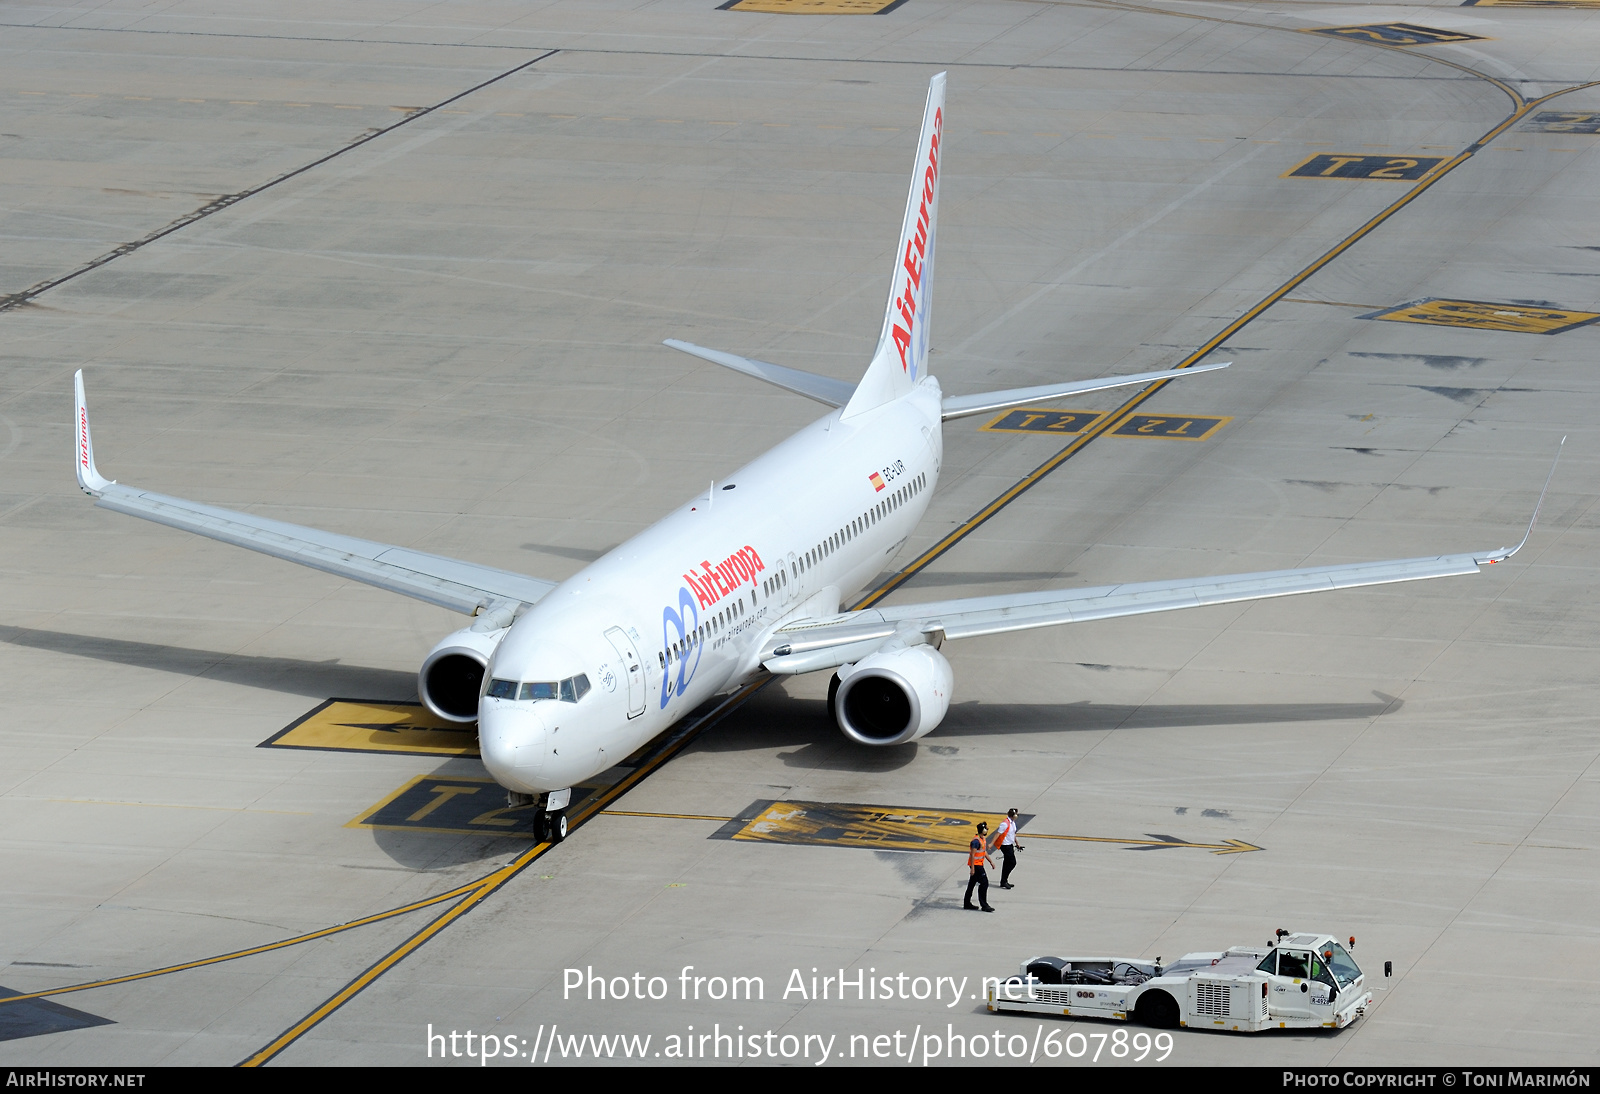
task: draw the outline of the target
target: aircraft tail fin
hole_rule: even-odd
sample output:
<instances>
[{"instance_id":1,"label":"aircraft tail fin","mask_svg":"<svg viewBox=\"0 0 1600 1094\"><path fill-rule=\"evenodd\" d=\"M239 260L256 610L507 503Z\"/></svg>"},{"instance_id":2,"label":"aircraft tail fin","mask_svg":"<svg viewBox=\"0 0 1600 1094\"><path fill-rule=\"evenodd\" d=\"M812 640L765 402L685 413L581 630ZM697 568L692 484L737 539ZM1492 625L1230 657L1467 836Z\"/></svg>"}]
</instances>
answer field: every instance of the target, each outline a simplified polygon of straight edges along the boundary
<instances>
[{"instance_id":1,"label":"aircraft tail fin","mask_svg":"<svg viewBox=\"0 0 1600 1094\"><path fill-rule=\"evenodd\" d=\"M882 405L909 392L920 378L927 374L928 336L941 159L941 142L946 73L938 73L930 82L924 117L880 339L869 366L841 416L847 418Z\"/></svg>"}]
</instances>

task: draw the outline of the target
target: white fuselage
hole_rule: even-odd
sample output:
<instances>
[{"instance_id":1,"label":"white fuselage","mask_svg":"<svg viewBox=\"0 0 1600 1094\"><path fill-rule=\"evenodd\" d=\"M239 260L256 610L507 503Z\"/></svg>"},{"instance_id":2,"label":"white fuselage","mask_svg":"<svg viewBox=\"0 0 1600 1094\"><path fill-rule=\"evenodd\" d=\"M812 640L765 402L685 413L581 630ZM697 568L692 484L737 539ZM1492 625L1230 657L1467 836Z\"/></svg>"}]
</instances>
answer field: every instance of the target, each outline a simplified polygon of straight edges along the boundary
<instances>
[{"instance_id":1,"label":"white fuselage","mask_svg":"<svg viewBox=\"0 0 1600 1094\"><path fill-rule=\"evenodd\" d=\"M837 410L810 425L570 578L515 620L489 662L478 710L482 760L497 781L515 792L538 793L571 787L617 763L716 694L732 690L762 672L759 656L770 633L788 619L836 615L842 602L883 570L916 526L931 496L942 457L941 390L930 376L904 397L844 420ZM578 702L490 698L489 681L559 681L582 673L593 688Z\"/></svg>"}]
</instances>

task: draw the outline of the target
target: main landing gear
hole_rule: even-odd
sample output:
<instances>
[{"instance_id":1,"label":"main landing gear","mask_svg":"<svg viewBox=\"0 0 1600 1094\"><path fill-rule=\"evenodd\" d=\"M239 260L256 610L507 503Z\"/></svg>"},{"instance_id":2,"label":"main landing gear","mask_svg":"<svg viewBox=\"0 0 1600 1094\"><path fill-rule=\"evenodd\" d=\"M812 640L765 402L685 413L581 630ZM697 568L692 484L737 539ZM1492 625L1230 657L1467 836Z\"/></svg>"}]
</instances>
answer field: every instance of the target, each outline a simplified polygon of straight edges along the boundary
<instances>
[{"instance_id":1,"label":"main landing gear","mask_svg":"<svg viewBox=\"0 0 1600 1094\"><path fill-rule=\"evenodd\" d=\"M571 792L569 788L540 795L535 795L512 791L507 792L508 806L512 808L524 808L532 806L536 808L534 823L536 837L542 842L558 843L565 839L568 831L568 823L565 810L570 801Z\"/></svg>"}]
</instances>

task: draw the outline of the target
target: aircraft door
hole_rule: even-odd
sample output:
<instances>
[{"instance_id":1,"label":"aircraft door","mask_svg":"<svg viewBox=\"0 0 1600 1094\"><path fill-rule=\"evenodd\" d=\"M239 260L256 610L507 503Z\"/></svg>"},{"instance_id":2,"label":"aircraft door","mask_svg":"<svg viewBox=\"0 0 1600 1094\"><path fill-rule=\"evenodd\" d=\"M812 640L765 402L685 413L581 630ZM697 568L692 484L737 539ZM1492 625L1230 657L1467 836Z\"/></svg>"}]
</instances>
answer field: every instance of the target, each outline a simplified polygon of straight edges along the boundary
<instances>
[{"instance_id":1,"label":"aircraft door","mask_svg":"<svg viewBox=\"0 0 1600 1094\"><path fill-rule=\"evenodd\" d=\"M644 711L646 694L643 662L634 643L621 628L614 627L605 631L605 636L617 652L622 663L627 681L630 719L640 716Z\"/></svg>"}]
</instances>

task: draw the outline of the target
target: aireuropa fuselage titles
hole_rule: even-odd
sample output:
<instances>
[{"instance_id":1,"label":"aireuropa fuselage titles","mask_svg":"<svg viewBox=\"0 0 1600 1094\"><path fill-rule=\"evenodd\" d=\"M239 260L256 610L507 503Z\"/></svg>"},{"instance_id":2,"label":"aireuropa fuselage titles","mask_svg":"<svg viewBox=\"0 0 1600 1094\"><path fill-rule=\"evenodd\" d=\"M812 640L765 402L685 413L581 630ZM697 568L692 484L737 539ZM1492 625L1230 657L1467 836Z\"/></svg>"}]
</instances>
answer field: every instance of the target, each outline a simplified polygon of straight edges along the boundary
<instances>
[{"instance_id":1,"label":"aireuropa fuselage titles","mask_svg":"<svg viewBox=\"0 0 1600 1094\"><path fill-rule=\"evenodd\" d=\"M758 661L764 637L789 617L826 617L883 570L922 516L935 484L942 453L939 385L928 376L910 396L842 421L840 411L831 412L572 577L519 617L491 656L479 705L480 750L488 771L507 788L533 794L565 788L625 757L715 694L731 690L762 672ZM492 680L560 680L586 673L595 689L580 703L498 699L486 694ZM629 653L642 669L630 678Z\"/></svg>"}]
</instances>

